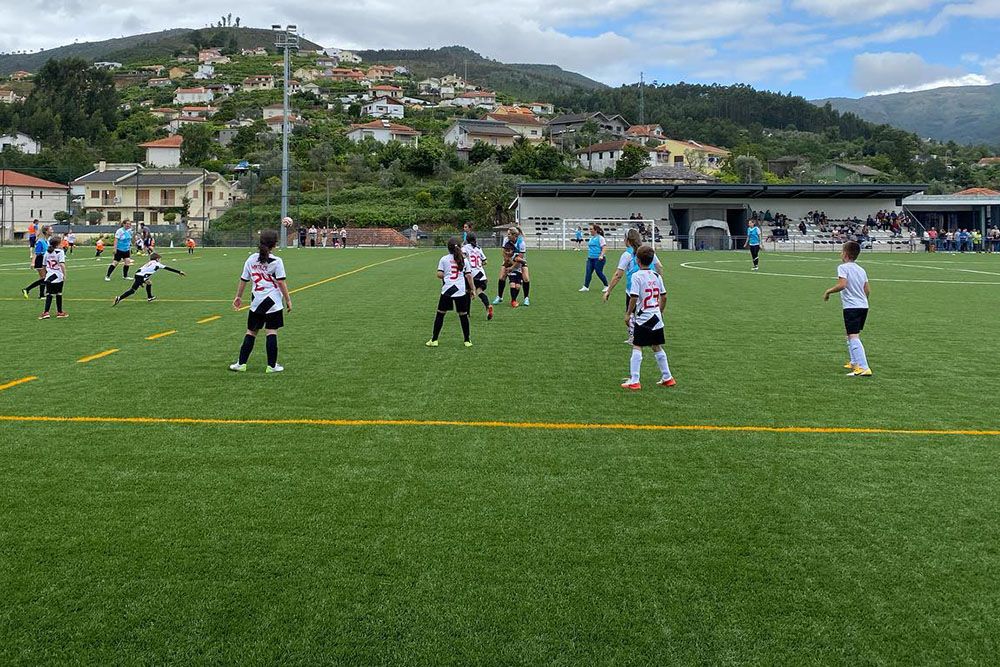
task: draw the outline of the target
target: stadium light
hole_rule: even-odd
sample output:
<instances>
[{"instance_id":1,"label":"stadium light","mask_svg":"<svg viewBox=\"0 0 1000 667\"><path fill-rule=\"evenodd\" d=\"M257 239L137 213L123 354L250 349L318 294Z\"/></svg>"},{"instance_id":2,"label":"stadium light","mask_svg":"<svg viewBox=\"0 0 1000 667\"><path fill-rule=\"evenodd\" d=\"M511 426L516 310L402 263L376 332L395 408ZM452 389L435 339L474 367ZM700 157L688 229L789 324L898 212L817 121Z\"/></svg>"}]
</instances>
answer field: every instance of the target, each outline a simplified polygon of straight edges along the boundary
<instances>
[{"instance_id":1,"label":"stadium light","mask_svg":"<svg viewBox=\"0 0 1000 667\"><path fill-rule=\"evenodd\" d=\"M296 24L289 24L283 28L277 24L272 24L272 29L275 33L275 47L283 51L283 108L282 131L282 173L281 180L282 188L281 199L280 248L287 248L287 230L283 221L287 217L288 209L289 138L290 130L289 115L290 111L289 96L290 70L290 51L298 49L299 41Z\"/></svg>"}]
</instances>

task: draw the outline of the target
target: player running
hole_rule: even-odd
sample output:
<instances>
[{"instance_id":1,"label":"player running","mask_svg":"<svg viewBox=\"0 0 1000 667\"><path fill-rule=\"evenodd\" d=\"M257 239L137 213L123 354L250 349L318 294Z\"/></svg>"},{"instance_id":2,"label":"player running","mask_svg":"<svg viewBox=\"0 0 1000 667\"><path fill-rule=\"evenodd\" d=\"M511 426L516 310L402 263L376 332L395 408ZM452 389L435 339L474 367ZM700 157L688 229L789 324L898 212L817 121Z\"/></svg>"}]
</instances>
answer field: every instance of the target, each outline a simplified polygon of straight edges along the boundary
<instances>
[{"instance_id":1,"label":"player running","mask_svg":"<svg viewBox=\"0 0 1000 667\"><path fill-rule=\"evenodd\" d=\"M747 246L750 252L753 264L752 271L758 271L759 267L759 256L761 248L761 230L756 220L751 219L748 224L747 233Z\"/></svg>"},{"instance_id":2,"label":"player running","mask_svg":"<svg viewBox=\"0 0 1000 667\"><path fill-rule=\"evenodd\" d=\"M58 236L53 236L50 240L47 252L44 256L45 280L45 307L43 313L39 316L40 320L50 319L50 313L53 297L55 298L57 312L56 317L63 320L69 316L62 308L63 297L62 293L66 275L66 259L65 252L61 246L62 239Z\"/></svg>"},{"instance_id":3,"label":"player running","mask_svg":"<svg viewBox=\"0 0 1000 667\"><path fill-rule=\"evenodd\" d=\"M266 333L266 352L267 360L266 373L282 372L284 368L277 363L278 351L277 331L283 326L283 313L285 308L290 313L292 309L292 302L287 288L285 268L282 259L272 254L278 240L277 231L265 228L260 235L258 252L251 254L245 262L232 307L238 311L242 305L242 297L247 284L253 282L251 303L248 314L247 329L236 363L230 365L229 369L236 372L245 372L247 363L252 352L258 332L263 328Z\"/></svg>"},{"instance_id":4,"label":"player running","mask_svg":"<svg viewBox=\"0 0 1000 667\"><path fill-rule=\"evenodd\" d=\"M666 354L661 347L664 343L664 327L662 311L666 301L665 288L660 276L650 269L654 258L653 248L643 245L635 252L640 269L633 275L629 291L629 310L624 319L629 325L630 315L634 325L633 349L630 364L630 378L621 384L622 388L634 391L641 390L640 372L644 346L652 348L662 376L657 385L663 387L671 387L677 384L670 371Z\"/></svg>"},{"instance_id":5,"label":"player running","mask_svg":"<svg viewBox=\"0 0 1000 667\"><path fill-rule=\"evenodd\" d=\"M437 275L442 284L433 330L432 338L425 343L426 347L439 347L438 338L443 325L446 313L454 308L458 314L463 334L465 347L473 347L470 338L470 326L468 312L471 299L469 294L475 290L471 272L463 254L457 238L451 236L447 245L448 253L439 260Z\"/></svg>"},{"instance_id":6,"label":"player running","mask_svg":"<svg viewBox=\"0 0 1000 667\"><path fill-rule=\"evenodd\" d=\"M478 247L476 234L470 230L464 232L465 242L462 248L463 255L465 256L472 275L472 279L475 290L475 296L481 300L486 309L488 321L493 319L493 308L486 295L488 280L485 271L487 260L485 253Z\"/></svg>"},{"instance_id":7,"label":"player running","mask_svg":"<svg viewBox=\"0 0 1000 667\"><path fill-rule=\"evenodd\" d=\"M39 278L21 291L25 299L29 299L29 292L37 286L39 290L38 298L41 299L45 297L46 283L45 285L46 271L44 261L50 245L49 240L52 234L52 227L46 226L41 229L41 236L37 237L33 247L32 268L35 269Z\"/></svg>"},{"instance_id":8,"label":"player running","mask_svg":"<svg viewBox=\"0 0 1000 667\"><path fill-rule=\"evenodd\" d=\"M131 258L131 252L133 240L133 233L131 229L131 221L125 219L121 224L120 228L115 232L115 253L113 258L113 262L109 265L105 279L105 281L110 281L114 271L120 263L123 263L123 279L128 280L128 276L129 268L133 261Z\"/></svg>"},{"instance_id":9,"label":"player running","mask_svg":"<svg viewBox=\"0 0 1000 667\"><path fill-rule=\"evenodd\" d=\"M144 286L147 296L147 302L153 302L156 298L152 293L151 280L156 272L162 269L183 276L187 275L184 272L167 266L160 262L161 256L157 253L153 253L149 256L149 260L136 272L132 286L122 294L116 297L112 306L116 306L122 301L137 292L139 288Z\"/></svg>"},{"instance_id":10,"label":"player running","mask_svg":"<svg viewBox=\"0 0 1000 667\"><path fill-rule=\"evenodd\" d=\"M95 259L99 259L103 253L105 248L105 244L103 238L98 238L95 244L95 248L96 252L95 255Z\"/></svg>"}]
</instances>

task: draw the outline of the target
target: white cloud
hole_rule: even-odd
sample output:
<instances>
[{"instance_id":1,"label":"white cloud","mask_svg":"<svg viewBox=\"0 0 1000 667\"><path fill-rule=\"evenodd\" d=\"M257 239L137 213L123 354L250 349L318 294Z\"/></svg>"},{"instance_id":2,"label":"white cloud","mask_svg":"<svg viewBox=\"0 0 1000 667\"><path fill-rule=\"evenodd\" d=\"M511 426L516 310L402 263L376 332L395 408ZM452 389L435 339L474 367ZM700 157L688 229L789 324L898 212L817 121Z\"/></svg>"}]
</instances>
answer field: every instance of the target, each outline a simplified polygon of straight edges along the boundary
<instances>
[{"instance_id":1,"label":"white cloud","mask_svg":"<svg viewBox=\"0 0 1000 667\"><path fill-rule=\"evenodd\" d=\"M792 6L797 9L846 23L857 23L887 16L910 12L927 10L935 4L939 4L942 0L793 0Z\"/></svg>"},{"instance_id":2,"label":"white cloud","mask_svg":"<svg viewBox=\"0 0 1000 667\"><path fill-rule=\"evenodd\" d=\"M987 85L995 81L985 74L968 72L962 68L929 63L916 53L881 52L882 53L863 53L854 57L853 84L867 95L876 95L924 90L950 86Z\"/></svg>"}]
</instances>

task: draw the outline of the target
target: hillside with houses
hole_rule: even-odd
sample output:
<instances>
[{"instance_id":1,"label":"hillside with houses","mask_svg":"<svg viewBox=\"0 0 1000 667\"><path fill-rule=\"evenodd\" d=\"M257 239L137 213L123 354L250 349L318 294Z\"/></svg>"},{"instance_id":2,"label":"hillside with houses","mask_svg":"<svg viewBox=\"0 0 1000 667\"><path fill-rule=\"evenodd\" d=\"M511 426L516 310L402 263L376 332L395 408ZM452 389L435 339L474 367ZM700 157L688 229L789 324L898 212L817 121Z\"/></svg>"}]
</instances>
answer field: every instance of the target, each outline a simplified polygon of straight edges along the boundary
<instances>
[{"instance_id":1,"label":"hillside with houses","mask_svg":"<svg viewBox=\"0 0 1000 667\"><path fill-rule=\"evenodd\" d=\"M453 226L469 220L482 224L503 222L516 181L626 179L636 182L863 182L901 180L937 182L942 190L967 185L992 185L1000 178L987 149L925 142L904 132L810 105L806 101L742 87L608 87L557 67L503 65L456 46L438 50L359 52L304 43L290 58L289 113L284 112L283 57L260 37L237 39L242 27L170 37L173 50L131 48L123 60L50 60L35 71L15 70L0 87L0 167L71 187L68 215L91 222L184 220L199 233L272 224L277 220L281 134L289 132L291 151L292 215L301 221L362 226ZM86 105L67 103L86 91Z\"/></svg>"}]
</instances>

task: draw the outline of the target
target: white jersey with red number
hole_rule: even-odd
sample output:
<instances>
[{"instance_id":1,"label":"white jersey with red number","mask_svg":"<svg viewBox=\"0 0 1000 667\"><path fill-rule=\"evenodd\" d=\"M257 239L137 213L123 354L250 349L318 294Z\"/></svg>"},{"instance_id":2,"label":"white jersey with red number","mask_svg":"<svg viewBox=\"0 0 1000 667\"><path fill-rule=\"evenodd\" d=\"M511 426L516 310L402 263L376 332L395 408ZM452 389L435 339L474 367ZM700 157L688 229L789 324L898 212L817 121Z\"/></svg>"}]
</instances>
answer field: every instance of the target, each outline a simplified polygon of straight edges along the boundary
<instances>
[{"instance_id":1,"label":"white jersey with red number","mask_svg":"<svg viewBox=\"0 0 1000 667\"><path fill-rule=\"evenodd\" d=\"M446 254L440 259L437 270L443 273L443 281L441 293L454 297L464 296L466 294L467 286L465 274L470 272L467 263L463 261L463 265L459 266L451 254Z\"/></svg>"},{"instance_id":2,"label":"white jersey with red number","mask_svg":"<svg viewBox=\"0 0 1000 667\"><path fill-rule=\"evenodd\" d=\"M55 249L57 250L47 252L44 257L44 267L46 271L45 278L46 282L63 282L65 278L64 265L65 261L65 255L63 249Z\"/></svg>"},{"instance_id":3,"label":"white jersey with red number","mask_svg":"<svg viewBox=\"0 0 1000 667\"><path fill-rule=\"evenodd\" d=\"M246 260L241 277L242 280L253 283L251 309L256 310L261 303L270 298L275 304L266 312L273 313L283 310L283 300L278 282L286 278L285 270L282 259L274 255L270 255L268 262L263 264L259 258L259 253L254 253Z\"/></svg>"},{"instance_id":4,"label":"white jersey with red number","mask_svg":"<svg viewBox=\"0 0 1000 667\"><path fill-rule=\"evenodd\" d=\"M655 331L664 327L662 313L659 306L661 294L665 293L665 287L661 277L653 271L647 269L636 272L632 277L631 284L628 289L628 295L636 297L636 304L634 312L634 324L639 325L647 325Z\"/></svg>"},{"instance_id":5,"label":"white jersey with red number","mask_svg":"<svg viewBox=\"0 0 1000 667\"><path fill-rule=\"evenodd\" d=\"M481 248L468 244L464 244L462 251L466 258L469 269L474 279L478 279L480 276L485 277L485 271L486 257Z\"/></svg>"}]
</instances>

